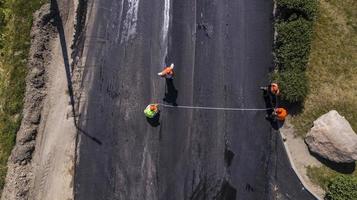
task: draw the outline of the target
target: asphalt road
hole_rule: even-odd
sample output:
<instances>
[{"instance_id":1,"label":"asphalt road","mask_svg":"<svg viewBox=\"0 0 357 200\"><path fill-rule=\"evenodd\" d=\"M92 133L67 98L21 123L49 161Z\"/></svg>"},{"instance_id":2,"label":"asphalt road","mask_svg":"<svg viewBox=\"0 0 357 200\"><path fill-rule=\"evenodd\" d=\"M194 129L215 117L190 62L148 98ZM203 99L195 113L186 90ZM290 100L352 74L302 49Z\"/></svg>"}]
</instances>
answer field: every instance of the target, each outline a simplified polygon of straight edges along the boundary
<instances>
[{"instance_id":1,"label":"asphalt road","mask_svg":"<svg viewBox=\"0 0 357 200\"><path fill-rule=\"evenodd\" d=\"M272 132L270 124L264 119L265 111L227 111L195 110L175 108L162 108L159 123L147 121L142 112L147 104L159 102L175 105L251 108L264 108L265 106L259 86L266 84L268 71L272 64L272 2L267 0L129 0L89 0L88 7L89 11L85 47L86 58L83 87L87 94L83 100L83 109L79 118L80 132L78 144L78 161L75 172L75 198L81 200L112 200L116 199L131 200L172 200L241 199L245 200L282 199L313 199L301 186L289 165L281 141L276 133ZM175 62L175 79L171 82L158 77L157 73L165 66Z\"/></svg>"}]
</instances>

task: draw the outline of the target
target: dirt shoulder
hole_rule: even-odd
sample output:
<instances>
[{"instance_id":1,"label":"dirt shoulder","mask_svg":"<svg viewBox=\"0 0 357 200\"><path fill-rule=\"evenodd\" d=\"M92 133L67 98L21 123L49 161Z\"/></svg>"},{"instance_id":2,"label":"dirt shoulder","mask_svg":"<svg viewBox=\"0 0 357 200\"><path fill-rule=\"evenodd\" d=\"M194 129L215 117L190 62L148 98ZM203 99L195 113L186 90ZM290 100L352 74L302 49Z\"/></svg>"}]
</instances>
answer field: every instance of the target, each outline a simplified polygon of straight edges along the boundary
<instances>
[{"instance_id":1,"label":"dirt shoulder","mask_svg":"<svg viewBox=\"0 0 357 200\"><path fill-rule=\"evenodd\" d=\"M77 1L60 0L56 6L47 4L35 13L34 23L31 35L31 44L29 64L29 71L26 82L26 90L23 117L20 129L17 134L16 145L8 162L8 172L1 200L40 199L66 200L73 199L73 182L76 129L74 123L68 90L68 84L71 84L71 49L75 28ZM61 15L60 20L55 17Z\"/></svg>"}]
</instances>

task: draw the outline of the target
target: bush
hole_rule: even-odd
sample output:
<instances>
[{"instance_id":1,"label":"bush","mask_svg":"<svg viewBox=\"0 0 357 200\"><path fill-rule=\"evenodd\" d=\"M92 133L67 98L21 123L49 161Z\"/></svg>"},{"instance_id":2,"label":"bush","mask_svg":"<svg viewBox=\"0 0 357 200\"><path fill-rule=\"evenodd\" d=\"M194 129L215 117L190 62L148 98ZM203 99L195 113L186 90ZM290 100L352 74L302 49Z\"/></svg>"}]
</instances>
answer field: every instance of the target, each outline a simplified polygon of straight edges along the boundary
<instances>
[{"instance_id":1,"label":"bush","mask_svg":"<svg viewBox=\"0 0 357 200\"><path fill-rule=\"evenodd\" d=\"M317 0L277 0L278 15L278 19L279 18L283 20L288 20L291 16L292 15L297 15L311 21L315 19L317 10L318 4Z\"/></svg>"},{"instance_id":2,"label":"bush","mask_svg":"<svg viewBox=\"0 0 357 200\"><path fill-rule=\"evenodd\" d=\"M282 99L287 101L291 103L295 103L302 102L306 96L308 92L308 81L305 72L296 70L287 70L289 71L285 71L274 74L273 77L274 81L279 83L281 91L281 95Z\"/></svg>"},{"instance_id":3,"label":"bush","mask_svg":"<svg viewBox=\"0 0 357 200\"><path fill-rule=\"evenodd\" d=\"M298 19L294 21L282 22L276 24L276 29L278 33L275 46L276 59L276 63L280 70L292 70L290 69L299 70L305 70L307 64L310 51L311 44L312 28L312 22L306 20L302 18L298 18Z\"/></svg>"},{"instance_id":4,"label":"bush","mask_svg":"<svg viewBox=\"0 0 357 200\"><path fill-rule=\"evenodd\" d=\"M312 36L313 22L316 17L318 5L318 0L277 0L277 14L275 26L277 34L274 48L275 56L275 62L278 70L274 77L280 84L283 99L291 103L298 103L303 101L307 94L308 89L307 80L305 73L306 66L308 62L310 52Z\"/></svg>"},{"instance_id":5,"label":"bush","mask_svg":"<svg viewBox=\"0 0 357 200\"><path fill-rule=\"evenodd\" d=\"M333 179L332 180L330 184L328 186L328 190L326 195L326 199L329 200L350 200L357 199L357 178L352 176L340 175Z\"/></svg>"}]
</instances>

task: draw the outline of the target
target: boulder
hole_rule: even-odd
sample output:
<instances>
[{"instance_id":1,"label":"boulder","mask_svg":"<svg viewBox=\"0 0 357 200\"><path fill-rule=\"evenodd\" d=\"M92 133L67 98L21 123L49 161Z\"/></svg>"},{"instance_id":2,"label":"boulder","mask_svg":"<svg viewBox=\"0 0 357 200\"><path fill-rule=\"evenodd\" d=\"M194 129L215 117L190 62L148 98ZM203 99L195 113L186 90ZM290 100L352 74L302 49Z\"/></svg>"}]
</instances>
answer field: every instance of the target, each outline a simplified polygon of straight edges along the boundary
<instances>
[{"instance_id":1,"label":"boulder","mask_svg":"<svg viewBox=\"0 0 357 200\"><path fill-rule=\"evenodd\" d=\"M357 136L350 125L348 121L336 111L333 110L321 116L315 121L313 126L307 135L305 140L311 152L313 152L328 160L339 163L349 163L353 162L357 160Z\"/></svg>"}]
</instances>

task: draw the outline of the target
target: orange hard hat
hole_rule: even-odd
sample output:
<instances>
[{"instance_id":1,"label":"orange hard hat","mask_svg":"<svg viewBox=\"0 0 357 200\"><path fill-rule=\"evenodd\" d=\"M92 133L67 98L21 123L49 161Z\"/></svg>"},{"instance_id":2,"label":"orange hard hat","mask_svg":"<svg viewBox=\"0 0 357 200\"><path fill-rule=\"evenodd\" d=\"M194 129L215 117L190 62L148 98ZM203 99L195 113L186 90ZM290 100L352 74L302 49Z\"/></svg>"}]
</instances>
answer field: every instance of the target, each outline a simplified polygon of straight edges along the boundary
<instances>
[{"instance_id":1,"label":"orange hard hat","mask_svg":"<svg viewBox=\"0 0 357 200\"><path fill-rule=\"evenodd\" d=\"M157 107L155 104L151 104L150 106L150 110L153 111L154 111L158 108Z\"/></svg>"}]
</instances>

